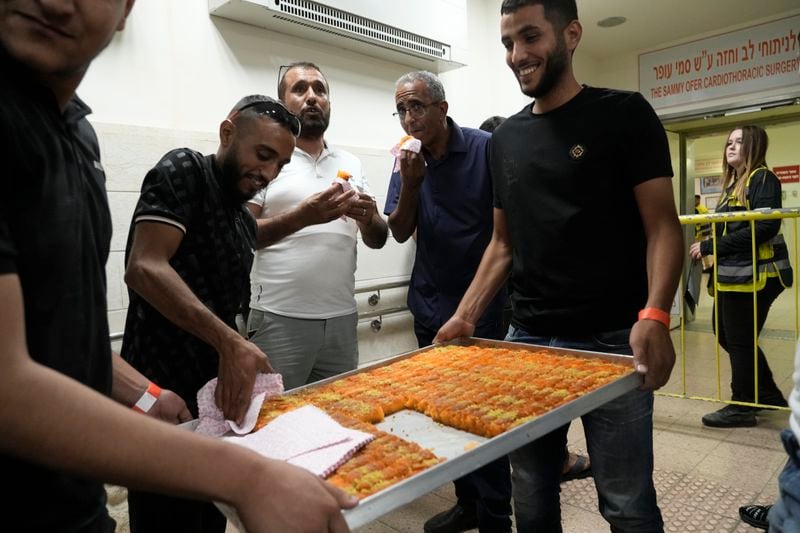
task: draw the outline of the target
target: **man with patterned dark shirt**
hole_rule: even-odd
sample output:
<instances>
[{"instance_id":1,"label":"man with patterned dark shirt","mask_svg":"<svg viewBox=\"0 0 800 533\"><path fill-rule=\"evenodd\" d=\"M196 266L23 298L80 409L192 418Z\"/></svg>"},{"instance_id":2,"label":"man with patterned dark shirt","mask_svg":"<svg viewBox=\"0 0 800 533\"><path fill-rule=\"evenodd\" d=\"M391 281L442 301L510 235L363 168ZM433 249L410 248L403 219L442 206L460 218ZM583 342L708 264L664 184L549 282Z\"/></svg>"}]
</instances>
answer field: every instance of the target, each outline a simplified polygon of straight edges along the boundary
<instances>
[{"instance_id":1,"label":"man with patterned dark shirt","mask_svg":"<svg viewBox=\"0 0 800 533\"><path fill-rule=\"evenodd\" d=\"M196 393L206 382L219 376L215 399L228 419L240 420L248 406L257 372L272 371L265 353L237 333L233 320L248 289L248 276L256 243L256 224L243 204L276 177L291 156L300 127L299 120L278 101L259 95L242 98L220 126L220 145L216 154L206 156L185 147L168 152L145 178L128 237L126 277L130 298L122 350L123 357L159 386L171 388L185 398L192 415L197 416ZM131 491L128 498L131 529L134 533L187 530L207 533L225 530L225 519L211 504Z\"/></svg>"}]
</instances>

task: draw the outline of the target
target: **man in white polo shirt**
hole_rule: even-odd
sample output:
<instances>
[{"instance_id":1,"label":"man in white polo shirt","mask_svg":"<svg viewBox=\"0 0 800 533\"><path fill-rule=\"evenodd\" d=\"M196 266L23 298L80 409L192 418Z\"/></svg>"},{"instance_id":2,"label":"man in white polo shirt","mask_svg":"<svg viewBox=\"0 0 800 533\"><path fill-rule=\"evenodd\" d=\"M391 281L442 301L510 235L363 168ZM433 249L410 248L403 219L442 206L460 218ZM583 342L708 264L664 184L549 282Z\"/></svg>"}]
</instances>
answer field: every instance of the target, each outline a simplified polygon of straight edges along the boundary
<instances>
[{"instance_id":1,"label":"man in white polo shirt","mask_svg":"<svg viewBox=\"0 0 800 533\"><path fill-rule=\"evenodd\" d=\"M251 200L248 206L258 221L258 236L270 244L257 252L251 275L251 295L248 328L250 339L268 355L272 367L283 376L285 389L290 389L354 369L358 364L357 310L354 296L357 234L359 230L365 244L371 248L381 248L387 239L388 225L378 211L358 158L346 151L330 148L323 139L330 117L329 85L317 65L306 61L290 64L284 71L279 82L279 96L291 111L300 117L302 128L291 161L271 184ZM338 175L350 176L346 184L334 182Z\"/></svg>"}]
</instances>

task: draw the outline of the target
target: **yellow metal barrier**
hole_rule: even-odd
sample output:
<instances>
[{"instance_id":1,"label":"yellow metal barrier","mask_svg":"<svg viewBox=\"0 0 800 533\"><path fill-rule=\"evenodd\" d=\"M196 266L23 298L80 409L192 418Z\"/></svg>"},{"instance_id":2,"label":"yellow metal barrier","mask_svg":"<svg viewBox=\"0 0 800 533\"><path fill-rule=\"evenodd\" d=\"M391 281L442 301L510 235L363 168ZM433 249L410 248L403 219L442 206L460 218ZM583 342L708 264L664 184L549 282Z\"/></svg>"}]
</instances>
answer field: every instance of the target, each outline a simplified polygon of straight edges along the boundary
<instances>
[{"instance_id":1,"label":"yellow metal barrier","mask_svg":"<svg viewBox=\"0 0 800 533\"><path fill-rule=\"evenodd\" d=\"M713 253L716 257L716 225L720 223L749 221L751 228L751 243L754 273L753 279L757 279L757 270L755 234L755 222L761 220L792 219L794 256L792 263L794 275L793 285L794 297L794 338L797 339L800 332L800 320L798 274L800 267L798 244L798 224L797 220L800 216L800 208L785 208L712 214L684 215L679 217L682 225L710 224L712 229L711 233ZM684 298L685 292L685 281L682 275L679 292L681 304L680 321L680 341L681 393L658 393L665 396L729 403L757 407L768 407L758 402L758 335L756 319L757 307L757 292L753 286L754 315L753 319L754 355L754 380L755 402L751 403L723 400L721 384L718 303L714 297L714 322L716 365L716 379L717 393L715 398L687 394L686 379L686 327ZM715 290L718 286L717 275L717 265L715 260L713 272L713 283Z\"/></svg>"}]
</instances>

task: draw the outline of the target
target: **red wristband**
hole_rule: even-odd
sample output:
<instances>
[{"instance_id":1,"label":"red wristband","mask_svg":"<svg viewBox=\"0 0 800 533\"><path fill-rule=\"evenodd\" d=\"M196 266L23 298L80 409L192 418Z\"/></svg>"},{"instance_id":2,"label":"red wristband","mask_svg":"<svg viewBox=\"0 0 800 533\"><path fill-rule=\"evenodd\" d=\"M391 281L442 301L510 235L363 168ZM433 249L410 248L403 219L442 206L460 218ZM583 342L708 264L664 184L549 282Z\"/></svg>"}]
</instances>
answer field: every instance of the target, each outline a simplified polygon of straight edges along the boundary
<instances>
[{"instance_id":1,"label":"red wristband","mask_svg":"<svg viewBox=\"0 0 800 533\"><path fill-rule=\"evenodd\" d=\"M638 316L638 320L653 320L662 323L668 330L670 327L670 317L669 313L657 308L649 307L651 308L646 308L639 311Z\"/></svg>"},{"instance_id":2,"label":"red wristband","mask_svg":"<svg viewBox=\"0 0 800 533\"><path fill-rule=\"evenodd\" d=\"M152 382L150 382L146 390L132 408L136 411L143 413L147 413L151 409L158 399L161 393L161 388Z\"/></svg>"}]
</instances>

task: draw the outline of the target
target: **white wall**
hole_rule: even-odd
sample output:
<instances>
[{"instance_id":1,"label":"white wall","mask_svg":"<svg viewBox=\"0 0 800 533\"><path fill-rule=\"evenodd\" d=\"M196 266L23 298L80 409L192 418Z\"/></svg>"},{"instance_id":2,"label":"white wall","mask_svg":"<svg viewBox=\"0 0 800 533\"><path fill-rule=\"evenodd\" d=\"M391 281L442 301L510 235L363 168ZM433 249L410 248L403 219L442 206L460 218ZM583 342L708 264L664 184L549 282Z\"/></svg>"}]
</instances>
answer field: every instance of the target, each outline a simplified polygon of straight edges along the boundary
<instances>
[{"instance_id":1,"label":"white wall","mask_svg":"<svg viewBox=\"0 0 800 533\"><path fill-rule=\"evenodd\" d=\"M143 176L166 151L182 145L206 152L216 151L218 125L235 102L244 94L263 93L276 96L278 66L299 60L313 61L323 69L331 84L332 118L326 139L353 152L362 159L372 189L383 209L392 162L388 149L403 132L394 117L394 81L413 68L207 15L206 0L138 0L125 28L93 64L78 92L94 110L90 118L98 130L108 181L109 198L114 224L112 251L108 265L110 330L122 332L128 300L123 280L125 246L128 228ZM505 64L499 41L499 0L468 0L469 43L467 55L469 66L442 75L450 104L450 113L460 125L475 127L489 115L515 113L526 101ZM360 244L357 277L358 286L407 278L410 273L414 250L412 242L401 245L391 239L381 251L370 250ZM367 320L359 327L362 361L416 348L409 316L387 316L380 334L371 331ZM405 290L383 291L379 309L404 305ZM360 311L371 310L365 294L358 297Z\"/></svg>"},{"instance_id":2,"label":"white wall","mask_svg":"<svg viewBox=\"0 0 800 533\"><path fill-rule=\"evenodd\" d=\"M241 96L252 93L276 94L278 66L297 60L310 60L320 65L331 83L332 118L327 140L354 152L363 159L370 183L382 209L392 160L387 150L403 131L393 117L394 80L412 68L337 48L209 16L205 0L138 0L125 30L94 63L78 92L95 110L91 118L98 128L108 180L109 198L114 218L114 236L108 268L111 331L122 331L127 300L122 279L125 240L142 177L165 151L183 145L206 152L215 151L218 123ZM504 51L499 42L500 0L467 0L467 67L441 74L450 104L450 114L460 125L477 127L487 116L515 114L527 101L504 62ZM360 286L407 277L413 260L413 243L401 245L391 240L382 251L373 251L360 246L357 281ZM638 88L636 53L599 62L579 47L574 60L577 79L587 84L628 89ZM401 352L415 347L408 316L395 316L387 319L380 335L370 332L366 323L359 328L363 355L370 358ZM390 307L404 303L404 291L386 291L381 306ZM369 310L365 295L359 297L360 310Z\"/></svg>"},{"instance_id":3,"label":"white wall","mask_svg":"<svg viewBox=\"0 0 800 533\"><path fill-rule=\"evenodd\" d=\"M385 149L402 133L396 120L392 119L394 82L411 67L316 43L207 15L205 0L138 0L126 28L94 63L79 91L94 110L93 120L105 123L135 125L190 131L215 132L219 122L238 99L249 92L276 95L278 66L297 60L309 60L319 64L330 81L333 113L328 137L343 145ZM499 43L499 0L468 0L468 19L470 38L468 45L469 66L442 75L448 94L453 116L465 125L475 125L491 114L509 114L519 109L525 101L504 62L502 49Z\"/></svg>"},{"instance_id":4,"label":"white wall","mask_svg":"<svg viewBox=\"0 0 800 533\"><path fill-rule=\"evenodd\" d=\"M748 21L747 23L717 29L683 39L658 44L648 49L618 55L610 58L594 59L594 72L583 82L602 87L608 87L639 91L638 66L639 54L718 35L724 33L742 29L776 19L774 15L767 18ZM729 103L733 107L743 96L720 99L720 103ZM598 31L596 27L589 30ZM787 14L796 12L790 10ZM583 31L587 31L586 26Z\"/></svg>"}]
</instances>

